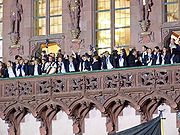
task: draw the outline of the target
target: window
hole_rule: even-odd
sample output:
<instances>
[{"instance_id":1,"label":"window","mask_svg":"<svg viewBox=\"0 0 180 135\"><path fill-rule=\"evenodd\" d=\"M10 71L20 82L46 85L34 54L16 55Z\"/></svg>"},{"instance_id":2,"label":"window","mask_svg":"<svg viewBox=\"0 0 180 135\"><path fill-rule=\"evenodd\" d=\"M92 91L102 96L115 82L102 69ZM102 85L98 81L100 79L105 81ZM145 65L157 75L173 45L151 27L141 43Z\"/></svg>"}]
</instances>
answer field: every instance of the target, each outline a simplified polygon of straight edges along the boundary
<instances>
[{"instance_id":1,"label":"window","mask_svg":"<svg viewBox=\"0 0 180 135\"><path fill-rule=\"evenodd\" d=\"M164 22L174 22L179 20L179 8L180 4L179 6L179 0L164 0L163 4L164 10Z\"/></svg>"},{"instance_id":2,"label":"window","mask_svg":"<svg viewBox=\"0 0 180 135\"><path fill-rule=\"evenodd\" d=\"M3 0L0 0L0 61L2 61L3 54L2 53L3 47L2 49L3 45L2 43L3 41Z\"/></svg>"},{"instance_id":3,"label":"window","mask_svg":"<svg viewBox=\"0 0 180 135\"><path fill-rule=\"evenodd\" d=\"M96 0L96 26L95 30L96 38L96 46L100 53L105 51L107 50L110 52L112 50L113 46L120 47L128 47L130 43L130 0Z\"/></svg>"},{"instance_id":4,"label":"window","mask_svg":"<svg viewBox=\"0 0 180 135\"><path fill-rule=\"evenodd\" d=\"M62 0L34 0L34 18L35 32L35 36L43 35L47 35L54 34L62 33Z\"/></svg>"}]
</instances>

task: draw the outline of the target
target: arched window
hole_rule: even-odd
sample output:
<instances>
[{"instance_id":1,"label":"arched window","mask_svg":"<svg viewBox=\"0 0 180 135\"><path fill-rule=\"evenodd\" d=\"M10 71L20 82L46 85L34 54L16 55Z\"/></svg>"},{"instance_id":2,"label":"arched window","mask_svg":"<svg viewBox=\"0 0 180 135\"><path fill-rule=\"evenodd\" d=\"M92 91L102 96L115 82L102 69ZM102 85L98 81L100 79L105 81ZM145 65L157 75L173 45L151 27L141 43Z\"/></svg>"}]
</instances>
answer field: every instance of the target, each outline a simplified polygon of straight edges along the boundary
<instances>
[{"instance_id":1,"label":"arched window","mask_svg":"<svg viewBox=\"0 0 180 135\"><path fill-rule=\"evenodd\" d=\"M62 0L34 0L34 34L36 36L42 35L46 35L57 34L62 33Z\"/></svg>"},{"instance_id":2,"label":"arched window","mask_svg":"<svg viewBox=\"0 0 180 135\"><path fill-rule=\"evenodd\" d=\"M2 61L3 53L2 55L3 46L2 41L3 43L3 0L0 0L0 61Z\"/></svg>"},{"instance_id":3,"label":"arched window","mask_svg":"<svg viewBox=\"0 0 180 135\"><path fill-rule=\"evenodd\" d=\"M179 12L180 4L179 6L180 0L164 0L163 2L163 6L164 14L163 12L164 17L164 19L163 17L164 22L173 22L178 21L180 16Z\"/></svg>"},{"instance_id":4,"label":"arched window","mask_svg":"<svg viewBox=\"0 0 180 135\"><path fill-rule=\"evenodd\" d=\"M119 47L125 47L123 48L129 47L130 41L130 0L95 0L96 2L96 11L95 18L96 23L95 28L95 42L96 46L100 53L106 50L107 50L110 52L113 48L114 46Z\"/></svg>"}]
</instances>

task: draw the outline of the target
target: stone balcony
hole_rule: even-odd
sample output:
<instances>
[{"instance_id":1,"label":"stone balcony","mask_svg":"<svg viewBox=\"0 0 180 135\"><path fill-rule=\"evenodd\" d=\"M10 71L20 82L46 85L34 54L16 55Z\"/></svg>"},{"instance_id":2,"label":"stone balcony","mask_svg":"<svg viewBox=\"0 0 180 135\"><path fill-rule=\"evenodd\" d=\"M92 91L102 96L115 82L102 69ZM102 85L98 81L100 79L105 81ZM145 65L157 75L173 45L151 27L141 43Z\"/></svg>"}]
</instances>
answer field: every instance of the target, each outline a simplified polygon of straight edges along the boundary
<instances>
[{"instance_id":1,"label":"stone balcony","mask_svg":"<svg viewBox=\"0 0 180 135\"><path fill-rule=\"evenodd\" d=\"M112 70L98 71L78 73L73 73L40 76L9 79L0 79L0 115L9 125L9 135L20 135L19 126L21 121L26 114L30 113L41 122L40 131L42 135L51 135L51 122L55 115L61 110L65 112L73 121L73 132L77 135L82 135L83 131L83 125L84 119L90 110L95 107L102 113L104 117L107 117L106 127L109 134L113 133L117 131L117 121L118 117L124 108L128 105L132 106L141 116L141 121L147 121L151 119L153 114L161 103L167 103L173 110L178 111L180 110L180 65L164 65L166 66L146 67L140 67L116 69Z\"/></svg>"}]
</instances>

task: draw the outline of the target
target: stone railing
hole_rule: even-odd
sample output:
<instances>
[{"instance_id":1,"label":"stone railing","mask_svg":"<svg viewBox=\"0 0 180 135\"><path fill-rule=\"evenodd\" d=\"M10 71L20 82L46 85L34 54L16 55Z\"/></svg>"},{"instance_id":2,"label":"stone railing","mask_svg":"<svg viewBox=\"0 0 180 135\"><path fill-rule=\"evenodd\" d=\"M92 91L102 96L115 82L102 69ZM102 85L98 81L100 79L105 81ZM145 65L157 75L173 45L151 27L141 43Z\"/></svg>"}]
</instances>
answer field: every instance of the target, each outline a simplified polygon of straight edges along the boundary
<instances>
[{"instance_id":1,"label":"stone railing","mask_svg":"<svg viewBox=\"0 0 180 135\"><path fill-rule=\"evenodd\" d=\"M81 135L83 131L83 126L84 118L92 108L96 107L107 119L106 126L109 134L114 133L117 129L117 120L124 107L130 105L136 109L136 110L141 116L142 121L147 121L151 119L152 115L160 104L164 102L171 106L175 110L180 110L180 65L164 65L166 66L148 67L142 67L101 71L77 73L71 74L71 73L48 76L27 77L23 78L5 79L0 80L0 116L9 123L9 133L13 135L20 135L19 126L21 121L27 113L32 113L34 117L41 121L41 126L40 130L43 135L51 135L51 122L55 115L61 110L65 111L68 116L73 119L73 130L76 135Z\"/></svg>"}]
</instances>

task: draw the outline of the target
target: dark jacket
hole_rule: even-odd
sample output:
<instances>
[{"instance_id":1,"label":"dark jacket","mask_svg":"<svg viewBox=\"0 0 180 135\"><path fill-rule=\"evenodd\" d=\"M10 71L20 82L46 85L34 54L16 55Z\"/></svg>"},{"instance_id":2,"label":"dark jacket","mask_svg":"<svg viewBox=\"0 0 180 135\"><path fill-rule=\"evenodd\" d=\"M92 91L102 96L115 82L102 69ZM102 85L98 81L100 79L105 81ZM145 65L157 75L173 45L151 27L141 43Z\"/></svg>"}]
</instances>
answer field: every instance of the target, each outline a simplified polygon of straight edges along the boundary
<instances>
[{"instance_id":1,"label":"dark jacket","mask_svg":"<svg viewBox=\"0 0 180 135\"><path fill-rule=\"evenodd\" d=\"M80 66L81 70L80 68L81 71L85 70L90 71L91 69L91 64L87 59L86 61L82 61L81 64L81 68ZM83 63L84 65L84 70L83 67Z\"/></svg>"},{"instance_id":2,"label":"dark jacket","mask_svg":"<svg viewBox=\"0 0 180 135\"><path fill-rule=\"evenodd\" d=\"M132 54L131 53L128 57L128 66L131 67L137 66L137 63L136 62L138 61L136 57L137 56L135 56Z\"/></svg>"},{"instance_id":3,"label":"dark jacket","mask_svg":"<svg viewBox=\"0 0 180 135\"><path fill-rule=\"evenodd\" d=\"M164 58L164 64L171 64L170 58L171 60L171 54L170 53L166 53L164 57L163 59L162 57L162 61Z\"/></svg>"},{"instance_id":4,"label":"dark jacket","mask_svg":"<svg viewBox=\"0 0 180 135\"><path fill-rule=\"evenodd\" d=\"M159 57L159 66L162 62L162 58L160 53L156 54L153 54L152 57L152 65L158 65L156 63L158 59L158 55Z\"/></svg>"},{"instance_id":5,"label":"dark jacket","mask_svg":"<svg viewBox=\"0 0 180 135\"><path fill-rule=\"evenodd\" d=\"M92 65L92 70L101 70L101 65L99 61L95 61L97 62L93 62Z\"/></svg>"},{"instance_id":6,"label":"dark jacket","mask_svg":"<svg viewBox=\"0 0 180 135\"><path fill-rule=\"evenodd\" d=\"M34 71L35 65L31 65L30 67L29 74L33 76L34 76ZM41 65L38 65L38 74L41 75L42 74Z\"/></svg>"}]
</instances>

